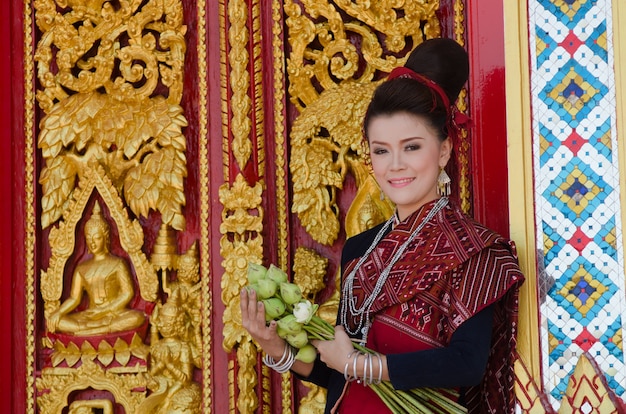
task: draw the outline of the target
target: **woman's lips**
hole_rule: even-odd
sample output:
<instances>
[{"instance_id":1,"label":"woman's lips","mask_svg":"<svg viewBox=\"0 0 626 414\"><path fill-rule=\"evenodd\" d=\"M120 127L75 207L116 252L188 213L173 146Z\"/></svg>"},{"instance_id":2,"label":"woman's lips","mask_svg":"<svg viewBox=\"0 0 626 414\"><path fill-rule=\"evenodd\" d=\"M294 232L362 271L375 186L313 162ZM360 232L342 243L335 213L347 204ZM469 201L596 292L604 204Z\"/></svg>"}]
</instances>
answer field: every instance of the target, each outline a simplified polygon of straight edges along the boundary
<instances>
[{"instance_id":1,"label":"woman's lips","mask_svg":"<svg viewBox=\"0 0 626 414\"><path fill-rule=\"evenodd\" d=\"M391 186L396 187L403 187L411 183L414 179L415 178L400 178L398 179L389 179L388 181Z\"/></svg>"}]
</instances>

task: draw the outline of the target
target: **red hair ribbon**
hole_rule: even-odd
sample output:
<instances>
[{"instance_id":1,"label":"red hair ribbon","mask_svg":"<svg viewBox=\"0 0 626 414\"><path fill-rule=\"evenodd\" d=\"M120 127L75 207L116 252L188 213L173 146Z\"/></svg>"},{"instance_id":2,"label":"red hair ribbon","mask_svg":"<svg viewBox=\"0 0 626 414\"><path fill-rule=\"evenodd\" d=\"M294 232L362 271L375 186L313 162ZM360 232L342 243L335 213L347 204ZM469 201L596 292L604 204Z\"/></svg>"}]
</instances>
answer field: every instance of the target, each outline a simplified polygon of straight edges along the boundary
<instances>
[{"instance_id":1,"label":"red hair ribbon","mask_svg":"<svg viewBox=\"0 0 626 414\"><path fill-rule=\"evenodd\" d=\"M451 104L447 95L443 89L434 81L404 66L400 66L393 69L388 76L387 80L399 78L407 78L415 80L426 86L440 98L446 110L446 126L453 143L457 143L461 127L467 127L471 126L471 119L465 114L459 111L456 105ZM433 110L436 106L436 98L433 94Z\"/></svg>"}]
</instances>

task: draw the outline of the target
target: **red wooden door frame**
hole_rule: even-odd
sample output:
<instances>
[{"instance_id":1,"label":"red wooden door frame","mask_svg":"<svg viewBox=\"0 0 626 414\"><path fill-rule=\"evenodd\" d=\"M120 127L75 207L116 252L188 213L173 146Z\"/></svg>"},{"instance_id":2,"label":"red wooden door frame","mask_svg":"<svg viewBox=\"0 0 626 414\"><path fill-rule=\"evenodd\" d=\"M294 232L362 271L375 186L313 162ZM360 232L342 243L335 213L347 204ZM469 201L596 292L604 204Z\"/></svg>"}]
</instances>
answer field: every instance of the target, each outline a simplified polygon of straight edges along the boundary
<instances>
[{"instance_id":1,"label":"red wooden door frame","mask_svg":"<svg viewBox=\"0 0 626 414\"><path fill-rule=\"evenodd\" d=\"M5 390L4 397L0 399L0 413L20 413L25 411L25 380L24 289L23 279L24 271L23 249L24 243L23 222L24 184L23 177L23 69L22 59L23 53L22 3L15 1L0 2L0 15L2 19L0 26L0 88L2 97L0 101L0 193L2 197L0 204L0 283L2 287L0 295L0 327L3 339L0 343L0 389Z\"/></svg>"}]
</instances>

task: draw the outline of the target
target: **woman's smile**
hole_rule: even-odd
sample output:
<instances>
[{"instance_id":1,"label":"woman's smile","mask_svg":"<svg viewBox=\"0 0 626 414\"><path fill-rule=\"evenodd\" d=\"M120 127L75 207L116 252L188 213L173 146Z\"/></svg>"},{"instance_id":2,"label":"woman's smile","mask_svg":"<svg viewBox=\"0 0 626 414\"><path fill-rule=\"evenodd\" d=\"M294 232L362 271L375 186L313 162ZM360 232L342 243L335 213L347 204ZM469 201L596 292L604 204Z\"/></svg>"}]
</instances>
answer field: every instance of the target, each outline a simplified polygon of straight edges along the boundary
<instances>
[{"instance_id":1,"label":"woman's smile","mask_svg":"<svg viewBox=\"0 0 626 414\"><path fill-rule=\"evenodd\" d=\"M388 182L389 182L391 186L398 188L403 187L409 184L414 181L414 178L402 178L398 179L389 179Z\"/></svg>"}]
</instances>

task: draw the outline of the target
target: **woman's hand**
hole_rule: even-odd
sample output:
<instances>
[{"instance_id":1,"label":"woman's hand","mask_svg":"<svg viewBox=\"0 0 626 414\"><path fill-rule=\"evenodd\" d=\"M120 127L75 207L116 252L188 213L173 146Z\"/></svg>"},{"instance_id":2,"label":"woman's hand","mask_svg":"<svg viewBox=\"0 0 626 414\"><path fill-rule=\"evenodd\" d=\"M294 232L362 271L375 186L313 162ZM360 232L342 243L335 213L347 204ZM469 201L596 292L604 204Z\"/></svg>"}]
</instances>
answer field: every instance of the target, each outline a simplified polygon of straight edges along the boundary
<instances>
[{"instance_id":1,"label":"woman's hand","mask_svg":"<svg viewBox=\"0 0 626 414\"><path fill-rule=\"evenodd\" d=\"M273 358L278 361L281 357L285 349L285 341L277 335L277 322L273 320L268 326L266 325L265 314L265 309L263 303L257 300L257 294L253 289L243 288L241 292L240 301L240 306L242 317L242 325L256 342L260 345L264 352Z\"/></svg>"},{"instance_id":2,"label":"woman's hand","mask_svg":"<svg viewBox=\"0 0 626 414\"><path fill-rule=\"evenodd\" d=\"M345 365L349 355L354 351L354 347L350 338L346 333L342 326L335 326L335 340L313 340L312 343L317 349L320 354L320 359L329 367L340 372L344 372Z\"/></svg>"}]
</instances>

